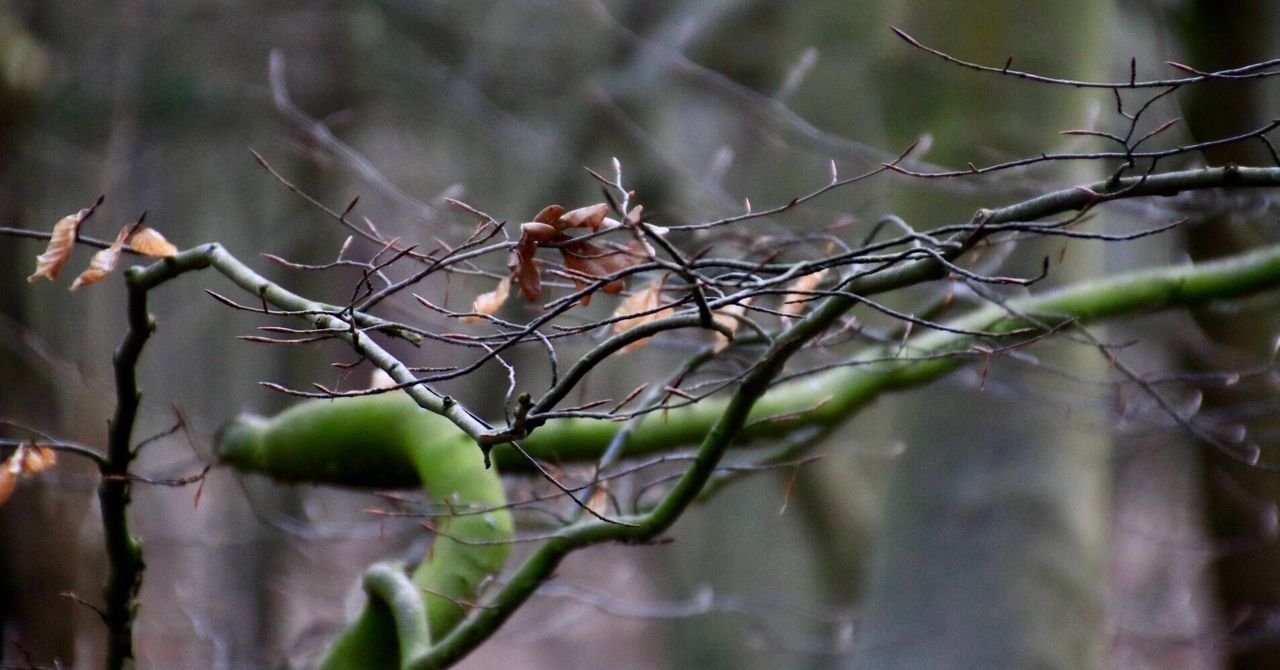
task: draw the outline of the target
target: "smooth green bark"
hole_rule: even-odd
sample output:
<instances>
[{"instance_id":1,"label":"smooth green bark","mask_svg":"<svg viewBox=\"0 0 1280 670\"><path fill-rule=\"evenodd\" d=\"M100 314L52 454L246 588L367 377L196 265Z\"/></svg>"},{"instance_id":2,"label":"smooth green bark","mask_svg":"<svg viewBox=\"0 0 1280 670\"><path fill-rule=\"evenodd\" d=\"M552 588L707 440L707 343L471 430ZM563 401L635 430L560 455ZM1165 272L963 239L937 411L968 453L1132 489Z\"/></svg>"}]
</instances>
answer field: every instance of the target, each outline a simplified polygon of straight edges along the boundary
<instances>
[{"instance_id":1,"label":"smooth green bark","mask_svg":"<svg viewBox=\"0 0 1280 670\"><path fill-rule=\"evenodd\" d=\"M282 480L382 488L413 480L427 489L433 508L441 512L433 524L439 530L430 551L409 577L393 565L377 564L366 573L364 585L370 601L361 615L338 639L322 666L329 670L400 667L424 653L431 643L455 627L486 581L502 570L513 529L510 512L501 508L507 499L496 470L485 468L472 440L447 419L420 409L410 397L398 393L332 401L317 400L301 403L272 418L242 415L223 430L218 442L218 457L243 470L268 474ZM423 621L420 632L416 622L420 608Z\"/></svg>"}]
</instances>

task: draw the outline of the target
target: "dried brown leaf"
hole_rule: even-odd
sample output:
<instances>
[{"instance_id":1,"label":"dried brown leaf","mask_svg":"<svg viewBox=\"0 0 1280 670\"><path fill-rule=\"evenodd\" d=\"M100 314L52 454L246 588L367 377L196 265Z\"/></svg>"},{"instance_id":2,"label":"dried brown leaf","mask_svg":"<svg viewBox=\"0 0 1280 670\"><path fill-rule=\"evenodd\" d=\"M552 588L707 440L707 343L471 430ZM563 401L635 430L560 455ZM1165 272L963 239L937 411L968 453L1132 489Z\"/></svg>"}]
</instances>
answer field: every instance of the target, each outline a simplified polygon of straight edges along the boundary
<instances>
[{"instance_id":1,"label":"dried brown leaf","mask_svg":"<svg viewBox=\"0 0 1280 670\"><path fill-rule=\"evenodd\" d=\"M129 239L129 244L133 250L146 256L155 257L172 257L178 253L177 247L165 239L163 235L152 228L142 227L135 232Z\"/></svg>"},{"instance_id":2,"label":"dried brown leaf","mask_svg":"<svg viewBox=\"0 0 1280 670\"><path fill-rule=\"evenodd\" d=\"M624 246L630 254L640 262L647 260L652 260L656 258L656 252L651 244L645 238L639 238L628 243Z\"/></svg>"},{"instance_id":3,"label":"dried brown leaf","mask_svg":"<svg viewBox=\"0 0 1280 670\"><path fill-rule=\"evenodd\" d=\"M550 225L554 225L560 218L564 212L564 208L559 205L550 205L541 210L533 219L534 222Z\"/></svg>"},{"instance_id":4,"label":"dried brown leaf","mask_svg":"<svg viewBox=\"0 0 1280 670\"><path fill-rule=\"evenodd\" d=\"M552 225L539 222L530 222L521 224L521 240L527 239L537 243L552 241L560 232Z\"/></svg>"},{"instance_id":5,"label":"dried brown leaf","mask_svg":"<svg viewBox=\"0 0 1280 670\"><path fill-rule=\"evenodd\" d=\"M0 505L4 504L12 495L20 478L37 474L51 467L56 464L56 452L48 447L43 447L20 445L10 457L0 464Z\"/></svg>"},{"instance_id":6,"label":"dried brown leaf","mask_svg":"<svg viewBox=\"0 0 1280 670\"><path fill-rule=\"evenodd\" d=\"M812 301L812 296L806 295L807 292L811 292L818 286L828 273L828 268L802 276L790 283L786 289L790 292L784 295L780 311L786 317L798 318Z\"/></svg>"},{"instance_id":7,"label":"dried brown leaf","mask_svg":"<svg viewBox=\"0 0 1280 670\"><path fill-rule=\"evenodd\" d=\"M560 248L566 269L589 277L602 278L637 264L649 256L625 247L603 247L586 241L576 242L562 231L569 228L582 227L598 230L603 227L616 227L622 225L607 217L608 207L604 202L565 213L560 205L551 205L540 211L531 222L521 223L521 237L511 252L507 265L525 298L532 302L540 296L541 282L540 271L534 258L539 245L551 242L564 243ZM607 283L603 288L606 293L618 294L626 287L622 279ZM590 282L575 278L575 283L580 289ZM585 295L580 302L588 304L590 297Z\"/></svg>"},{"instance_id":8,"label":"dried brown leaf","mask_svg":"<svg viewBox=\"0 0 1280 670\"><path fill-rule=\"evenodd\" d=\"M742 302L727 305L716 310L712 316L714 321L727 329L731 333L736 332L740 322L737 317L745 316L747 300ZM713 347L713 352L720 352L730 344L730 338L720 331L716 331Z\"/></svg>"},{"instance_id":9,"label":"dried brown leaf","mask_svg":"<svg viewBox=\"0 0 1280 670\"><path fill-rule=\"evenodd\" d=\"M659 309L662 285L660 281L651 284L645 288L632 294L618 307L613 316L618 319L632 315L640 315L635 317L618 321L613 324L613 333L618 334L642 325L671 315L674 310L670 307ZM649 338L643 338L627 345L621 349L622 353L633 351L646 344Z\"/></svg>"},{"instance_id":10,"label":"dried brown leaf","mask_svg":"<svg viewBox=\"0 0 1280 670\"><path fill-rule=\"evenodd\" d=\"M640 260L636 258L626 249L612 248L594 244L588 241L577 241L564 245L561 249L565 268L591 278L600 279L610 276L629 267L639 264ZM617 279L604 285L601 290L607 293L618 294L626 287L623 279ZM589 282L574 277L575 284L581 289L587 286ZM581 302L584 306L589 303L590 294L582 296Z\"/></svg>"},{"instance_id":11,"label":"dried brown leaf","mask_svg":"<svg viewBox=\"0 0 1280 670\"><path fill-rule=\"evenodd\" d=\"M132 224L123 227L115 240L109 248L98 251L91 259L88 268L79 275L71 285L70 290L74 291L83 286L100 282L112 273L118 264L121 252L126 239L133 228Z\"/></svg>"},{"instance_id":12,"label":"dried brown leaf","mask_svg":"<svg viewBox=\"0 0 1280 670\"><path fill-rule=\"evenodd\" d=\"M646 319L651 320L648 315L627 319L630 315L641 314L657 308L661 287L660 282L654 282L643 289L635 292L621 303L614 313L613 318L624 319L614 323L613 330L615 334L623 332L643 323Z\"/></svg>"},{"instance_id":13,"label":"dried brown leaf","mask_svg":"<svg viewBox=\"0 0 1280 670\"><path fill-rule=\"evenodd\" d=\"M576 209L563 214L559 218L557 226L560 230L578 227L585 227L595 230L600 227L609 211L607 204L603 203L593 205Z\"/></svg>"},{"instance_id":14,"label":"dried brown leaf","mask_svg":"<svg viewBox=\"0 0 1280 670\"><path fill-rule=\"evenodd\" d=\"M523 235L516 246L512 249L508 265L519 285L522 293L528 302L538 300L541 286L540 272L535 260L536 242Z\"/></svg>"},{"instance_id":15,"label":"dried brown leaf","mask_svg":"<svg viewBox=\"0 0 1280 670\"><path fill-rule=\"evenodd\" d=\"M585 504L591 511L598 515L605 516L609 511L609 494L607 482L599 482L591 495Z\"/></svg>"},{"instance_id":16,"label":"dried brown leaf","mask_svg":"<svg viewBox=\"0 0 1280 670\"><path fill-rule=\"evenodd\" d=\"M80 210L78 213L64 217L55 224L48 244L45 251L37 257L37 263L35 272L27 278L27 282L34 282L37 277L44 277L50 280L55 280L61 268L69 258L74 247L79 226L94 211L90 208Z\"/></svg>"},{"instance_id":17,"label":"dried brown leaf","mask_svg":"<svg viewBox=\"0 0 1280 670\"><path fill-rule=\"evenodd\" d=\"M20 448L14 455L22 454L21 467L24 474L29 475L37 474L54 466L57 462L56 453L53 449L46 447L29 446Z\"/></svg>"},{"instance_id":18,"label":"dried brown leaf","mask_svg":"<svg viewBox=\"0 0 1280 670\"><path fill-rule=\"evenodd\" d=\"M509 296L511 281L510 277L504 277L493 291L481 294L473 301L473 311L479 314L492 315L504 304ZM474 323L482 321L483 317L476 315L461 317L464 322Z\"/></svg>"},{"instance_id":19,"label":"dried brown leaf","mask_svg":"<svg viewBox=\"0 0 1280 670\"><path fill-rule=\"evenodd\" d=\"M21 471L21 462L19 454L16 451L11 457L0 464L0 505L3 505L12 495L16 487L18 476Z\"/></svg>"}]
</instances>

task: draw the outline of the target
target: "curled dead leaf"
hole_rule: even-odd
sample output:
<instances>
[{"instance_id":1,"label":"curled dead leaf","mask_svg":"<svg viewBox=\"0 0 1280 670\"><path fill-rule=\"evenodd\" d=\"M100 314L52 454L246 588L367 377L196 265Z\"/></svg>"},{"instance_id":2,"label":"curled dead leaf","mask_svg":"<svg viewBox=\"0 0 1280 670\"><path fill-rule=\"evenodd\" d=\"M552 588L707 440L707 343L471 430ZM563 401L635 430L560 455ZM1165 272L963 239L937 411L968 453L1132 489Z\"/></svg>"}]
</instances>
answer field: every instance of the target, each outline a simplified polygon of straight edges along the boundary
<instances>
[{"instance_id":1,"label":"curled dead leaf","mask_svg":"<svg viewBox=\"0 0 1280 670\"><path fill-rule=\"evenodd\" d=\"M553 224L564 210L559 205L552 205L539 212L534 221L521 224L521 235L509 257L508 268L520 286L521 292L528 301L535 301L540 294L541 284L540 271L534 258L538 244L553 240L561 235L559 231Z\"/></svg>"},{"instance_id":2,"label":"curled dead leaf","mask_svg":"<svg viewBox=\"0 0 1280 670\"><path fill-rule=\"evenodd\" d=\"M133 250L146 256L155 257L172 257L178 253L177 247L165 239L163 235L152 228L142 227L135 232L129 239L129 244Z\"/></svg>"},{"instance_id":3,"label":"curled dead leaf","mask_svg":"<svg viewBox=\"0 0 1280 670\"><path fill-rule=\"evenodd\" d=\"M607 480L596 483L596 488L585 504L589 509L598 515L603 516L609 514L609 502L610 494Z\"/></svg>"},{"instance_id":4,"label":"curled dead leaf","mask_svg":"<svg viewBox=\"0 0 1280 670\"><path fill-rule=\"evenodd\" d=\"M52 231L50 239L45 251L37 257L37 263L35 272L27 278L27 282L34 282L37 277L44 277L50 280L55 280L62 267L69 258L75 243L79 226L93 213L93 208L88 208L63 218L56 223Z\"/></svg>"},{"instance_id":5,"label":"curled dead leaf","mask_svg":"<svg viewBox=\"0 0 1280 670\"><path fill-rule=\"evenodd\" d=\"M100 282L108 276L117 266L124 243L133 229L133 225L127 225L121 229L116 238L109 248L98 251L91 259L88 268L81 273L72 283L70 290L74 291L83 286Z\"/></svg>"},{"instance_id":6,"label":"curled dead leaf","mask_svg":"<svg viewBox=\"0 0 1280 670\"><path fill-rule=\"evenodd\" d=\"M658 281L633 294L623 301L614 314L614 318L621 318L633 315L640 315L613 323L613 333L618 334L656 320L670 316L674 310L669 306L663 309L658 309L661 301L662 282ZM634 351L645 344L650 338L643 338L627 345L620 350L624 353Z\"/></svg>"},{"instance_id":7,"label":"curled dead leaf","mask_svg":"<svg viewBox=\"0 0 1280 670\"><path fill-rule=\"evenodd\" d=\"M536 243L541 243L550 241L558 235L559 231L552 225L534 221L521 224L521 240L528 239Z\"/></svg>"},{"instance_id":8,"label":"curled dead leaf","mask_svg":"<svg viewBox=\"0 0 1280 670\"><path fill-rule=\"evenodd\" d=\"M806 294L815 290L828 273L828 268L802 276L791 282L787 287L788 293L784 295L780 311L786 317L798 318L810 303L813 297Z\"/></svg>"},{"instance_id":9,"label":"curled dead leaf","mask_svg":"<svg viewBox=\"0 0 1280 670\"><path fill-rule=\"evenodd\" d=\"M56 463L56 453L52 448L20 445L10 457L0 464L0 504L6 502L12 495L20 477L34 475L51 467Z\"/></svg>"},{"instance_id":10,"label":"curled dead leaf","mask_svg":"<svg viewBox=\"0 0 1280 670\"><path fill-rule=\"evenodd\" d=\"M473 301L473 311L479 314L492 315L503 305L509 296L511 281L510 277L504 277L493 291L481 294ZM462 317L463 322L475 323L483 320L482 316L474 315Z\"/></svg>"},{"instance_id":11,"label":"curled dead leaf","mask_svg":"<svg viewBox=\"0 0 1280 670\"><path fill-rule=\"evenodd\" d=\"M642 262L633 256L631 251L624 248L606 247L587 241L577 241L564 245L561 249L565 268L593 279L602 279ZM606 293L619 294L625 287L625 280L617 279L605 284L601 289ZM576 277L572 280L579 289L585 288L590 282ZM584 306L589 303L590 294L582 295L581 302Z\"/></svg>"},{"instance_id":12,"label":"curled dead leaf","mask_svg":"<svg viewBox=\"0 0 1280 670\"><path fill-rule=\"evenodd\" d=\"M18 451L22 453L22 469L25 474L32 475L37 474L56 465L57 460L55 451L49 447L35 446L20 447Z\"/></svg>"},{"instance_id":13,"label":"curled dead leaf","mask_svg":"<svg viewBox=\"0 0 1280 670\"><path fill-rule=\"evenodd\" d=\"M559 205L551 205L544 208L534 217L533 221L539 223L550 225L554 225L560 218L564 212L564 208Z\"/></svg>"},{"instance_id":14,"label":"curled dead leaf","mask_svg":"<svg viewBox=\"0 0 1280 670\"><path fill-rule=\"evenodd\" d=\"M21 470L20 462L16 460L16 453L1 464L0 462L0 505L4 504L12 495L16 487L18 476Z\"/></svg>"},{"instance_id":15,"label":"curled dead leaf","mask_svg":"<svg viewBox=\"0 0 1280 670\"><path fill-rule=\"evenodd\" d=\"M532 221L521 224L521 235L509 256L508 267L526 299L530 301L538 300L541 289L541 275L535 257L538 246L553 242L557 243L562 254L565 268L588 278L604 278L653 257L653 250L644 244L634 242L625 246L616 245L602 246L586 241L576 241L563 230L581 227L595 231L622 226L619 222L607 217L609 210L607 203L599 203L567 212L560 205L551 205L540 211ZM606 283L601 290L614 294L620 293L626 284L620 279ZM575 278L575 283L580 289L590 284L590 280ZM590 297L584 295L580 302L585 305L589 303ZM638 217L640 211L633 208L633 212Z\"/></svg>"},{"instance_id":16,"label":"curled dead leaf","mask_svg":"<svg viewBox=\"0 0 1280 670\"><path fill-rule=\"evenodd\" d=\"M511 252L508 267L519 284L521 292L528 301L535 301L539 297L541 285L540 272L535 260L536 242L523 235Z\"/></svg>"},{"instance_id":17,"label":"curled dead leaf","mask_svg":"<svg viewBox=\"0 0 1280 670\"><path fill-rule=\"evenodd\" d=\"M559 218L557 226L560 230L578 227L585 227L596 230L600 227L609 211L608 207L604 202L593 205L576 209L563 214Z\"/></svg>"},{"instance_id":18,"label":"curled dead leaf","mask_svg":"<svg viewBox=\"0 0 1280 670\"><path fill-rule=\"evenodd\" d=\"M727 305L716 310L712 316L714 321L725 328L731 333L736 332L739 325L739 318L745 315L747 305L750 301L744 300L743 302ZM713 346L713 351L718 353L728 346L732 340L721 331L716 331Z\"/></svg>"}]
</instances>

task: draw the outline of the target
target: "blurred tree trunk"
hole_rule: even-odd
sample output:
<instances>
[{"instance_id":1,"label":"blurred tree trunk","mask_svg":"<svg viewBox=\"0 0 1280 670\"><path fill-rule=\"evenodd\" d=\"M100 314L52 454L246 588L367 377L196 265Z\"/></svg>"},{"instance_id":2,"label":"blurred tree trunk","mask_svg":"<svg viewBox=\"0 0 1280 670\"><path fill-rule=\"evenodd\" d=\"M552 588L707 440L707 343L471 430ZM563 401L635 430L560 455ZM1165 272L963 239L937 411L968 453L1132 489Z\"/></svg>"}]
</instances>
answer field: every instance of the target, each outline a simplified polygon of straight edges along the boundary
<instances>
[{"instance_id":1,"label":"blurred tree trunk","mask_svg":"<svg viewBox=\"0 0 1280 670\"><path fill-rule=\"evenodd\" d=\"M1104 558L1109 481L1109 440L1101 402L1084 398L1072 403L1037 403L1035 398L1005 397L990 389L961 403L972 392L952 386L910 395L898 404L906 447L889 484L879 534L870 565L865 614L850 668L1099 668L1107 645L1103 617ZM881 73L889 142L902 144L921 132L933 132L936 150L929 159L951 165L991 162L988 146L1006 155L1038 150L1056 130L1080 126L1086 117L1084 95L1072 90L1037 87L939 64L924 77L900 77L893 70L895 60L929 58L907 49L890 60ZM1110 3L1105 0L1039 2L1031 13L1019 2L900 4L894 23L926 42L969 60L1001 65L1011 55L1017 69L1037 71L1056 61L1055 76L1097 78L1103 71ZM1105 373L1098 352L1079 346L1036 352L1044 362L1090 379ZM972 213L951 202L898 203L907 221L918 227L956 222ZM1072 246L1070 270L1055 263L1051 281L1068 282L1100 271L1102 258L1096 247ZM1092 168L1055 175L1064 182L1098 177ZM1006 372L989 384L1025 385L1020 375ZM1061 71L1061 53L1080 54L1069 71ZM1062 243L1040 246L1045 256L1055 256ZM960 138L978 138L983 146L960 145ZM937 221L940 208L949 219Z\"/></svg>"},{"instance_id":2,"label":"blurred tree trunk","mask_svg":"<svg viewBox=\"0 0 1280 670\"><path fill-rule=\"evenodd\" d=\"M69 601L59 599L58 593L75 580L78 552L74 533L31 532L30 528L60 528L83 516L87 501L65 501L63 491L40 487L28 487L0 509L0 666L9 667L23 662L24 653L33 658L68 658L75 642L75 628L66 625ZM9 0L0 0L0 226L20 228L35 225L27 220L31 209L26 190L31 183L19 166L18 147L36 112L50 75L49 54L30 29L27 18ZM0 418L38 416L47 411L46 399L56 392L52 380L39 375L41 364L30 348L24 318L31 298L23 278L32 271L35 245L2 244L0 250L0 310L0 379L10 384L0 396ZM0 436L21 439L29 436L4 424ZM50 556L66 557L62 560L49 561Z\"/></svg>"},{"instance_id":3,"label":"blurred tree trunk","mask_svg":"<svg viewBox=\"0 0 1280 670\"><path fill-rule=\"evenodd\" d=\"M1275 609L1280 603L1280 540L1267 515L1280 504L1280 478L1230 459L1203 444L1203 483L1212 533L1221 547L1229 547L1213 565L1234 668L1280 668L1280 636L1276 636ZM1280 9L1269 0L1247 0L1230 4L1230 11L1220 3L1197 0L1187 3L1179 19L1189 65L1210 70L1237 66L1274 57L1280 44ZM1228 313L1206 309L1195 312L1196 321L1219 349L1190 353L1190 366L1214 370L1247 367L1269 359L1280 322L1275 298L1263 298L1245 310ZM1219 82L1195 88L1186 98L1185 119L1196 140L1235 134L1267 122L1278 100L1274 84L1263 83L1226 88ZM1274 230L1274 214L1259 220L1236 216L1211 216L1186 229L1188 250L1194 259L1206 259L1233 253L1280 239ZM1251 404L1274 403L1274 385L1264 384L1205 389L1201 416L1228 415ZM1279 463L1280 418L1273 411L1242 418L1248 432L1244 445L1259 444L1263 464ZM1249 144L1207 151L1209 163L1252 162L1265 165L1273 160L1264 146Z\"/></svg>"},{"instance_id":4,"label":"blurred tree trunk","mask_svg":"<svg viewBox=\"0 0 1280 670\"><path fill-rule=\"evenodd\" d=\"M674 83L669 97L649 115L646 125L657 128L658 145L693 163L687 172L667 171L657 204L681 203L684 215L716 217L737 210L744 196L756 203L780 202L810 191L826 177L826 165L834 158L850 174L868 167L815 138L819 132L860 140L876 133L874 88L862 82L868 64L878 57L876 37L887 32L887 2L832 3L825 0L779 3L766 0L738 0L718 3L685 2L650 33L704 67L759 96L748 101L727 94L728 87L701 81ZM674 573L691 577L672 581L673 595L684 595L702 585L746 596L785 592L791 602L819 604L827 612L853 612L861 598L869 534L883 487L879 477L888 465L881 446L890 441L878 412L855 441L848 428L809 449L823 461L800 472L786 470L773 479L738 485L718 495L706 511L682 520L679 528L697 544L672 558ZM772 639L758 640L759 651L742 643L757 631L744 632L741 623L718 617L685 621L670 628L672 663L678 667L768 668L812 666L843 644L839 615L832 622L772 621L771 628L781 640L802 639L834 640L833 649L792 650ZM733 232L755 236L782 235L832 222L877 198L876 185L868 185L826 198L812 209L772 221L754 221ZM782 104L812 126L804 129L770 117L764 105ZM636 57L633 71L655 70L655 64ZM865 234L865 228L844 230L850 239ZM751 545L752 560L742 560L742 546ZM742 536L743 527L766 537Z\"/></svg>"}]
</instances>

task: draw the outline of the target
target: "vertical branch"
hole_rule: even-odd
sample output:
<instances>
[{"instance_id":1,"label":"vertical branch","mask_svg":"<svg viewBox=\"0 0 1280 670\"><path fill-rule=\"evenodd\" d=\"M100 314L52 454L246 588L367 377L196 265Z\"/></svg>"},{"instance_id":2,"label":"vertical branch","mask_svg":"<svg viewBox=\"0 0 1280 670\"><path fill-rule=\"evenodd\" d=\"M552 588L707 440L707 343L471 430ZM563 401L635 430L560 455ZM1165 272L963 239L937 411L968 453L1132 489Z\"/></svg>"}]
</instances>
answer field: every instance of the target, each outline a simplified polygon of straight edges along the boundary
<instances>
[{"instance_id":1,"label":"vertical branch","mask_svg":"<svg viewBox=\"0 0 1280 670\"><path fill-rule=\"evenodd\" d=\"M128 330L113 359L116 384L117 406L109 425L107 457L101 468L102 480L99 486L99 496L109 568L109 574L105 590L105 607L102 615L108 629L107 670L119 670L134 656L132 635L138 596L145 566L141 547L129 533L127 512L131 497L129 467L135 455L131 445L131 438L141 398L137 382L136 366L144 346L154 329L155 322L147 310L147 287L136 281L138 269L131 269L126 276L128 283Z\"/></svg>"}]
</instances>

